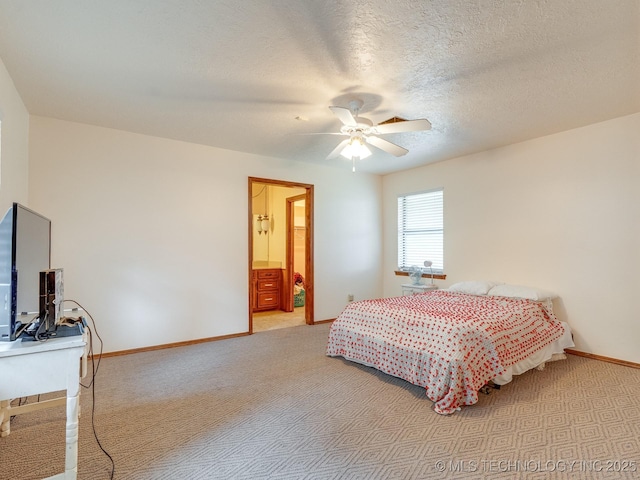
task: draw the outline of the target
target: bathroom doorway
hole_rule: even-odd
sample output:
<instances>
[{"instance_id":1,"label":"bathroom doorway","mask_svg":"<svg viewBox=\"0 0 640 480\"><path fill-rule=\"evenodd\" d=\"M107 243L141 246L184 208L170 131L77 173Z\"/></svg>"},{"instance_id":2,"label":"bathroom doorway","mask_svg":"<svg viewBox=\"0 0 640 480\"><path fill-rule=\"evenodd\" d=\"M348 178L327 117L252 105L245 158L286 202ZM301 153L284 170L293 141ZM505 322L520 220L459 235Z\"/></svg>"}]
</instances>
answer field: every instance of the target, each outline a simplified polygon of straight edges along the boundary
<instances>
[{"instance_id":1,"label":"bathroom doorway","mask_svg":"<svg viewBox=\"0 0 640 480\"><path fill-rule=\"evenodd\" d=\"M273 329L314 323L313 299L313 185L277 180L249 177L249 333Z\"/></svg>"}]
</instances>

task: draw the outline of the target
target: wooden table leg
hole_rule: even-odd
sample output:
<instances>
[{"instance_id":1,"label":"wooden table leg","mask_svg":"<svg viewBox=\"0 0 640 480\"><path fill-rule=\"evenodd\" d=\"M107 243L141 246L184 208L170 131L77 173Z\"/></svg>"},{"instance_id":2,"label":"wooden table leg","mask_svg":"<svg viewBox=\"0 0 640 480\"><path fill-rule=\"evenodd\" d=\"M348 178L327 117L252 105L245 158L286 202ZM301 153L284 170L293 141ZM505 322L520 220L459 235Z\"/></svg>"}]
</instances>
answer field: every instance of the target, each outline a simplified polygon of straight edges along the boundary
<instances>
[{"instance_id":1,"label":"wooden table leg","mask_svg":"<svg viewBox=\"0 0 640 480\"><path fill-rule=\"evenodd\" d=\"M7 437L10 433L10 400L0 400L0 437Z\"/></svg>"},{"instance_id":2,"label":"wooden table leg","mask_svg":"<svg viewBox=\"0 0 640 480\"><path fill-rule=\"evenodd\" d=\"M65 463L65 479L70 480L75 480L77 476L78 444L79 432L79 422L78 418L79 402L79 392L76 392L75 396L67 396L66 442Z\"/></svg>"}]
</instances>

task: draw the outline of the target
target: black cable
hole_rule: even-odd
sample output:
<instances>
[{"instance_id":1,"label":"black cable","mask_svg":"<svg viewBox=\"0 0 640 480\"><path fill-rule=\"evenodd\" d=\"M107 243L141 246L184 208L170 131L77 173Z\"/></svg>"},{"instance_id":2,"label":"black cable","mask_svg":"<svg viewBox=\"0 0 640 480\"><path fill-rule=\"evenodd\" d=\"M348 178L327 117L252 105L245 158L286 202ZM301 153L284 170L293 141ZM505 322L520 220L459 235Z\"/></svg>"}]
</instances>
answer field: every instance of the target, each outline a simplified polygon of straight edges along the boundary
<instances>
[{"instance_id":1,"label":"black cable","mask_svg":"<svg viewBox=\"0 0 640 480\"><path fill-rule=\"evenodd\" d=\"M91 387L97 373L101 358L102 351L102 347L99 355L98 362L96 367L95 358L93 347L93 337L91 329L87 325L87 329L89 341L89 354L91 358L91 370L92 368L91 382L87 385L80 383L82 387L87 388Z\"/></svg>"},{"instance_id":2,"label":"black cable","mask_svg":"<svg viewBox=\"0 0 640 480\"><path fill-rule=\"evenodd\" d=\"M40 319L40 321L38 327L35 331L35 334L34 334L36 341L43 342L49 339L48 334L48 333L43 336L41 335L46 332L47 328L46 328L48 316L48 314L45 314L45 317Z\"/></svg>"},{"instance_id":3,"label":"black cable","mask_svg":"<svg viewBox=\"0 0 640 480\"><path fill-rule=\"evenodd\" d=\"M111 463L111 468L110 479L113 480L115 472L115 463L112 457L102 445L98 437L95 425L95 403L96 399L95 388L95 380L101 362L103 347L103 342L97 331L95 321L89 311L88 311L78 302L74 300L66 299L63 302L71 302L75 304L89 316L93 326L93 330L86 323L86 328L88 332L89 342L89 353L91 357L91 368L92 372L90 384L85 385L80 382L80 385L85 388L91 388L92 396L92 402L91 421L94 437L100 449L109 459ZM93 350L93 331L100 342L100 351L97 363L95 361L95 356Z\"/></svg>"},{"instance_id":4,"label":"black cable","mask_svg":"<svg viewBox=\"0 0 640 480\"><path fill-rule=\"evenodd\" d=\"M27 329L32 326L32 325L35 321L39 319L39 315L35 315L37 316L32 317L28 322L22 325L21 324L21 329L18 331L16 331L16 339L18 339L23 332L28 334Z\"/></svg>"},{"instance_id":5,"label":"black cable","mask_svg":"<svg viewBox=\"0 0 640 480\"><path fill-rule=\"evenodd\" d=\"M26 405L28 402L28 397L21 397L17 399L11 399L10 402L10 406L11 408L11 403L15 402L17 400L18 402L17 407L24 405L22 404ZM17 415L11 415L10 418L10 422L13 422Z\"/></svg>"},{"instance_id":6,"label":"black cable","mask_svg":"<svg viewBox=\"0 0 640 480\"><path fill-rule=\"evenodd\" d=\"M80 303L74 300L70 299L64 299L64 302L70 302L74 304L81 310L85 312L90 319L92 323L93 327L93 331L96 335L100 343L100 351L98 355L98 360L96 365L95 360L95 356L93 350L93 338L92 331L87 324L87 328L89 331L89 341L90 339L89 348L89 352L91 357L92 365L92 379L90 383L86 386L81 384L84 388L89 388L98 372L102 356L103 348L103 343L102 339L98 333L95 321L90 312L85 309Z\"/></svg>"},{"instance_id":7,"label":"black cable","mask_svg":"<svg viewBox=\"0 0 640 480\"><path fill-rule=\"evenodd\" d=\"M102 445L98 437L95 426L95 402L96 398L95 389L95 373L90 384L92 389L92 404L91 421L95 440L102 451L109 459L111 463L111 468L110 479L113 480L115 472L115 463L112 457L106 450ZM89 326L88 328L89 332L90 330Z\"/></svg>"}]
</instances>

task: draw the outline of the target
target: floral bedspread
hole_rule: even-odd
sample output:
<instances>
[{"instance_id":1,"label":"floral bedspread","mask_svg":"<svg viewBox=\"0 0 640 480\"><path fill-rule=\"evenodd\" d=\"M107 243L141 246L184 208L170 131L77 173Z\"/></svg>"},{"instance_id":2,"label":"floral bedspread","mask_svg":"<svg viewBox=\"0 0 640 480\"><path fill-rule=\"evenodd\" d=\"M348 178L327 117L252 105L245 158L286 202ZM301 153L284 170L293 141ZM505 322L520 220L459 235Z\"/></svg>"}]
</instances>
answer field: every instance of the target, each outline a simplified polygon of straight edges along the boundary
<instances>
[{"instance_id":1,"label":"floral bedspread","mask_svg":"<svg viewBox=\"0 0 640 480\"><path fill-rule=\"evenodd\" d=\"M427 397L435 402L434 409L439 414L451 414L462 405L472 405L478 401L478 390L498 375L505 373L505 368L524 359L560 337L565 329L545 304L529 300L487 296L480 296L438 290L417 295L361 301L349 304L331 326L326 353L330 356L341 356L348 360L367 365L425 388Z\"/></svg>"}]
</instances>

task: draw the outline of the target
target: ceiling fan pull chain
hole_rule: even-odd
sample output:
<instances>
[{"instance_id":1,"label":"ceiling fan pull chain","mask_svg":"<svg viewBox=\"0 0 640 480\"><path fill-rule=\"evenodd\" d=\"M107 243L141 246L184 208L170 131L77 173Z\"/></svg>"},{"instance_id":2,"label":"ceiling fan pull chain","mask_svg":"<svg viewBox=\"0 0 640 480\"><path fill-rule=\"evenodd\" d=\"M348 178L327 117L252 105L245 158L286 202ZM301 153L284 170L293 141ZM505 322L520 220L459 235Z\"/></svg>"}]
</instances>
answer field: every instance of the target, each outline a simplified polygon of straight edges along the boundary
<instances>
[{"instance_id":1,"label":"ceiling fan pull chain","mask_svg":"<svg viewBox=\"0 0 640 480\"><path fill-rule=\"evenodd\" d=\"M352 172L355 172L355 166L356 158L354 155L352 158Z\"/></svg>"}]
</instances>

